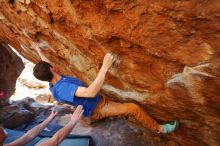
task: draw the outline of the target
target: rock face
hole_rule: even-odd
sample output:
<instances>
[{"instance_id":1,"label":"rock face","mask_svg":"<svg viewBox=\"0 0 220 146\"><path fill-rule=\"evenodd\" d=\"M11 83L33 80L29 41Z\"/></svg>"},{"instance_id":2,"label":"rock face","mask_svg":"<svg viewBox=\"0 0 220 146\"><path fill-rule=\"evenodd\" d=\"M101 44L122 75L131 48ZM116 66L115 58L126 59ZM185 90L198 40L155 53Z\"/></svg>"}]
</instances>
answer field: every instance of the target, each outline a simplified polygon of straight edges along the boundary
<instances>
[{"instance_id":1,"label":"rock face","mask_svg":"<svg viewBox=\"0 0 220 146\"><path fill-rule=\"evenodd\" d=\"M34 62L38 61L39 57L32 48L33 42L38 42L38 44L44 51L47 58L56 64L64 74L76 76L89 85L95 78L101 65L104 54L111 51L117 55L117 60L114 66L107 75L105 85L103 86L102 93L117 100L123 101L132 101L138 103L155 118L160 121L166 121L176 118L181 120L181 128L173 134L166 136L176 143L183 146L208 145L215 146L220 145L220 94L219 90L220 86L220 64L219 60L220 46L220 4L218 0L190 0L192 1L152 0L115 1L111 0L70 1L62 0L57 1L41 0L27 1L17 0L0 0L0 25L1 29L0 38L17 49L20 53L28 59Z\"/></svg>"},{"instance_id":2,"label":"rock face","mask_svg":"<svg viewBox=\"0 0 220 146\"><path fill-rule=\"evenodd\" d=\"M23 104L19 103L14 103L16 104L9 105L4 107L0 109L0 124L4 126L6 128L18 128L16 127L23 125L21 124L26 124L34 119L34 112L38 112L36 110L33 112L30 111L25 108Z\"/></svg>"},{"instance_id":3,"label":"rock face","mask_svg":"<svg viewBox=\"0 0 220 146\"><path fill-rule=\"evenodd\" d=\"M8 103L8 100L10 96L14 93L15 89L15 84L17 79L24 67L23 63L20 57L15 53L14 53L8 45L2 42L0 42L0 71L1 69L0 76L0 92L2 92L5 94L1 97L5 99L0 99L0 108Z\"/></svg>"}]
</instances>

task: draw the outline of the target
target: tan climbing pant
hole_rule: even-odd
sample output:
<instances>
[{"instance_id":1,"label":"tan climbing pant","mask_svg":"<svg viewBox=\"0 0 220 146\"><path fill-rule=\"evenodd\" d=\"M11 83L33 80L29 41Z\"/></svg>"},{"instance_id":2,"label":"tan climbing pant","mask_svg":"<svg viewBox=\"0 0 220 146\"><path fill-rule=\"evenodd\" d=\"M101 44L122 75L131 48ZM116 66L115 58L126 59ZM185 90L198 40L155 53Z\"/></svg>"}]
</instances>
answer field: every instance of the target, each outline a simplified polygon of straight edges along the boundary
<instances>
[{"instance_id":1,"label":"tan climbing pant","mask_svg":"<svg viewBox=\"0 0 220 146\"><path fill-rule=\"evenodd\" d=\"M99 120L107 117L118 116L132 116L141 123L147 128L148 128L155 132L159 130L159 124L149 115L140 107L136 104L132 103L121 103L115 102L103 96L94 110L92 115L91 116L91 120Z\"/></svg>"}]
</instances>

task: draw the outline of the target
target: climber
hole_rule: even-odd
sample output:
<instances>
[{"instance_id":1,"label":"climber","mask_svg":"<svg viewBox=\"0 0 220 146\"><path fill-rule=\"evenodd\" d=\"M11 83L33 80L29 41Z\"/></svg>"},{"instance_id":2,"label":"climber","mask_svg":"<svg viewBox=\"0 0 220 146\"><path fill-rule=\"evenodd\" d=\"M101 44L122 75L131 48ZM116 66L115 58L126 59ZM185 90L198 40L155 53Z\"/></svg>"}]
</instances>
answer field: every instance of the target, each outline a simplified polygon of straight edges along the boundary
<instances>
[{"instance_id":1,"label":"climber","mask_svg":"<svg viewBox=\"0 0 220 146\"><path fill-rule=\"evenodd\" d=\"M34 48L39 55L43 61L36 64L33 70L33 73L36 78L40 80L49 82L50 90L56 101L66 103L75 106L81 104L84 109L84 117L90 117L91 120L99 120L107 117L118 116L132 116L141 123L147 128L151 129L153 131L160 133L168 133L172 132L178 128L179 123L176 119L171 123L169 123L162 125L159 124L145 112L141 107L136 104L132 103L121 103L115 102L105 97L100 95L99 92L102 86L107 72L114 62L116 57L109 53L105 55L102 66L95 80L87 87L77 78L61 75L59 71L55 66L55 65L48 60L43 53L43 51L39 48L37 44L35 44Z\"/></svg>"},{"instance_id":2,"label":"climber","mask_svg":"<svg viewBox=\"0 0 220 146\"><path fill-rule=\"evenodd\" d=\"M42 143L37 144L35 145L42 146L57 146L64 140L65 142L65 139L69 134L72 130L81 117L83 113L83 107L80 105L79 105L74 112L71 117L71 120L61 129L54 134L53 137L48 140L42 142ZM16 140L8 144L4 145L5 146L23 146L27 144L37 137L47 126L55 117L57 114L56 108L55 110L52 110L52 111L48 118L46 119L40 124L36 126L30 130L22 136ZM0 127L0 146L2 146L4 142L7 137L7 133L5 132L3 128Z\"/></svg>"}]
</instances>

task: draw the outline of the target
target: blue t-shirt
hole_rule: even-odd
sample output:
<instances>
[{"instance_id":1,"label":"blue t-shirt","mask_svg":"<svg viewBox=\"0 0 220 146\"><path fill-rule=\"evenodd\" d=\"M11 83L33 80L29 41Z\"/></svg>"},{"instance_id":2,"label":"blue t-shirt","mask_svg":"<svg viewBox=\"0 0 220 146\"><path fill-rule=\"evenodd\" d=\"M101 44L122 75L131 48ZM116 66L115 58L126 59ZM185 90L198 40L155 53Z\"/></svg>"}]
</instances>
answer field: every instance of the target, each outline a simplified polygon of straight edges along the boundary
<instances>
[{"instance_id":1,"label":"blue t-shirt","mask_svg":"<svg viewBox=\"0 0 220 146\"><path fill-rule=\"evenodd\" d=\"M75 93L79 86L81 86L85 87L85 85L78 79L73 77L63 76L62 76L60 80L55 84L54 85L50 84L50 90L52 93L56 101L57 100L59 102L63 102L74 106L81 105L83 106L84 111L83 115L87 117L90 116L97 105L101 97L99 94L95 97L93 98L84 98L75 96Z\"/></svg>"}]
</instances>

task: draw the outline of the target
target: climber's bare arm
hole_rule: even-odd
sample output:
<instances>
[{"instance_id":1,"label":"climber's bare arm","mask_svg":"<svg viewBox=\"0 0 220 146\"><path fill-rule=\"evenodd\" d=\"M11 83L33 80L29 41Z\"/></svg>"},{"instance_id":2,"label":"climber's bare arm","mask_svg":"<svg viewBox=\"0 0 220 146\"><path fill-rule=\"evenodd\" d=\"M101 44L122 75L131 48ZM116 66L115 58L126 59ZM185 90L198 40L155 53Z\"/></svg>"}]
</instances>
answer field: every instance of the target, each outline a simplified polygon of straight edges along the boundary
<instances>
[{"instance_id":1,"label":"climber's bare arm","mask_svg":"<svg viewBox=\"0 0 220 146\"><path fill-rule=\"evenodd\" d=\"M114 62L115 61L115 57L111 54L109 53L105 55L102 66L95 80L87 87L78 87L77 92L76 90L75 96L80 97L84 97L89 98L87 97L93 98L97 95L101 88L103 84L105 77L105 76L107 72Z\"/></svg>"},{"instance_id":2,"label":"climber's bare arm","mask_svg":"<svg viewBox=\"0 0 220 146\"><path fill-rule=\"evenodd\" d=\"M72 115L70 122L67 124L61 129L50 139L40 144L39 146L57 146L67 137L74 127L81 117L83 113L83 109L81 105L79 105L76 109Z\"/></svg>"},{"instance_id":3,"label":"climber's bare arm","mask_svg":"<svg viewBox=\"0 0 220 146\"><path fill-rule=\"evenodd\" d=\"M52 66L53 64L53 63L47 59L45 55L44 55L42 51L37 44L34 44L33 47L40 57L42 61L44 61L50 63Z\"/></svg>"},{"instance_id":4,"label":"climber's bare arm","mask_svg":"<svg viewBox=\"0 0 220 146\"><path fill-rule=\"evenodd\" d=\"M57 114L57 111L54 109L51 113L49 117L46 119L40 124L36 126L30 130L24 135L18 139L10 143L5 145L6 146L21 146L25 145L31 141L36 137L38 136L38 134L42 132L45 128L54 118Z\"/></svg>"}]
</instances>

